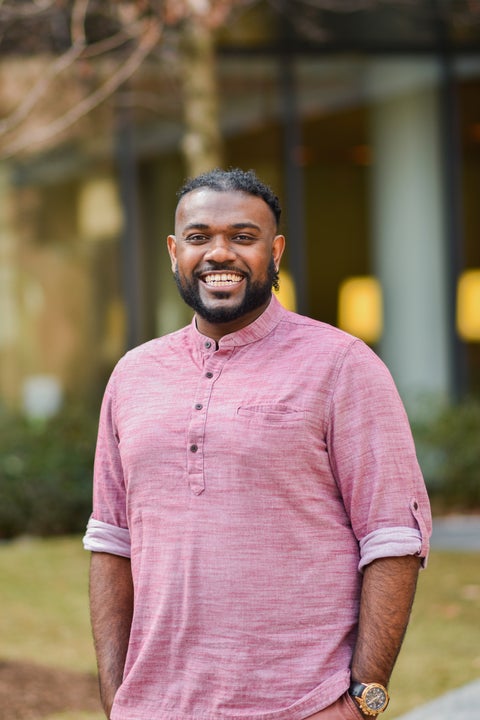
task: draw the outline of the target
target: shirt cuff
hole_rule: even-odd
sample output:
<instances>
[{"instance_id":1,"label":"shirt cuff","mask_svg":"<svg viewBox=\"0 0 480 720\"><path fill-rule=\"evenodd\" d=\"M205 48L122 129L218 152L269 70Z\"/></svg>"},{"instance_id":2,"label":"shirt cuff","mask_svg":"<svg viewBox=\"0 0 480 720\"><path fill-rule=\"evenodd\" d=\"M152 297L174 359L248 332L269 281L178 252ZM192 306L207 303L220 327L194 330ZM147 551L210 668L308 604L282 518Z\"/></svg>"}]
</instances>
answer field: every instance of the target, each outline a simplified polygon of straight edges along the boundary
<instances>
[{"instance_id":1,"label":"shirt cuff","mask_svg":"<svg viewBox=\"0 0 480 720\"><path fill-rule=\"evenodd\" d=\"M85 550L96 552L102 552L129 558L131 554L131 547L129 530L97 520L90 518L83 541L83 545Z\"/></svg>"},{"instance_id":2,"label":"shirt cuff","mask_svg":"<svg viewBox=\"0 0 480 720\"><path fill-rule=\"evenodd\" d=\"M358 569L361 570L373 561L380 558L389 557L398 557L410 555L414 555L421 556L424 545L420 531L409 527L395 527L379 529L370 533L360 541L360 561Z\"/></svg>"}]
</instances>

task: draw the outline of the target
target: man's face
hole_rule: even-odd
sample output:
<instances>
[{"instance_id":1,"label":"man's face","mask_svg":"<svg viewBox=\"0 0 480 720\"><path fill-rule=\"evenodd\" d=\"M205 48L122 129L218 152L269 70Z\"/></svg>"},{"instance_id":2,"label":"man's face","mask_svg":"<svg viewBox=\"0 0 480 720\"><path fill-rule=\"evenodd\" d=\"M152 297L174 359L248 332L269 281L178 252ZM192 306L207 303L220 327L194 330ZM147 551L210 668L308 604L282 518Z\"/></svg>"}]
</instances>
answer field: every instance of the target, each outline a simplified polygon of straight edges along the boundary
<instances>
[{"instance_id":1,"label":"man's face","mask_svg":"<svg viewBox=\"0 0 480 720\"><path fill-rule=\"evenodd\" d=\"M261 314L270 301L272 286L284 247L283 235L277 235L275 219L270 208L261 198L237 191L221 192L205 188L200 188L189 193L182 198L177 208L175 223L175 236L168 237L168 247L177 284L184 301L197 312L197 323L199 331L216 339L247 325Z\"/></svg>"}]
</instances>

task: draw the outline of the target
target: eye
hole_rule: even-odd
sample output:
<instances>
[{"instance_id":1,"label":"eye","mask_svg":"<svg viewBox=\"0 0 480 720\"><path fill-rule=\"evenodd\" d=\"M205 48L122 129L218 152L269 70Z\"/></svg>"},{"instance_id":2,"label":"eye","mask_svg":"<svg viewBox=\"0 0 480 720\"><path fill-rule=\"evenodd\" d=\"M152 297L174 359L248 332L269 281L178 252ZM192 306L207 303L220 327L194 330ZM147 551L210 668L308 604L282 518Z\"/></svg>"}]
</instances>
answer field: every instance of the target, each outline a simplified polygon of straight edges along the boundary
<instances>
[{"instance_id":1,"label":"eye","mask_svg":"<svg viewBox=\"0 0 480 720\"><path fill-rule=\"evenodd\" d=\"M254 236L243 233L240 233L233 236L232 239L234 242L242 244L248 244L254 242L255 239Z\"/></svg>"},{"instance_id":2,"label":"eye","mask_svg":"<svg viewBox=\"0 0 480 720\"><path fill-rule=\"evenodd\" d=\"M202 244L208 241L208 237L206 235L199 233L195 233L185 237L185 242L190 243L188 244L198 245Z\"/></svg>"}]
</instances>

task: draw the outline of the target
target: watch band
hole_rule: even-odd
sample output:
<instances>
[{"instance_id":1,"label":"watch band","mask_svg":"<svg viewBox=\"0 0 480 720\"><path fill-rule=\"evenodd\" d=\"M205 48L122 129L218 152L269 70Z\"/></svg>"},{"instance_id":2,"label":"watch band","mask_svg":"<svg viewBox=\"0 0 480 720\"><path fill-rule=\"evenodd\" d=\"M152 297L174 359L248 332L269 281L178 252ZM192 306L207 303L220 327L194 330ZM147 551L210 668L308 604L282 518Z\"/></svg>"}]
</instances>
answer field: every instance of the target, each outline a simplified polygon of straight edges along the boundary
<instances>
[{"instance_id":1,"label":"watch band","mask_svg":"<svg viewBox=\"0 0 480 720\"><path fill-rule=\"evenodd\" d=\"M367 685L359 682L352 682L350 686L348 691L350 695L356 697L360 697L362 694L366 686Z\"/></svg>"},{"instance_id":2,"label":"watch band","mask_svg":"<svg viewBox=\"0 0 480 720\"><path fill-rule=\"evenodd\" d=\"M385 710L389 702L389 697L387 689L382 685L378 683L368 683L352 682L348 691L351 697L355 699L362 713L368 716L376 717Z\"/></svg>"}]
</instances>

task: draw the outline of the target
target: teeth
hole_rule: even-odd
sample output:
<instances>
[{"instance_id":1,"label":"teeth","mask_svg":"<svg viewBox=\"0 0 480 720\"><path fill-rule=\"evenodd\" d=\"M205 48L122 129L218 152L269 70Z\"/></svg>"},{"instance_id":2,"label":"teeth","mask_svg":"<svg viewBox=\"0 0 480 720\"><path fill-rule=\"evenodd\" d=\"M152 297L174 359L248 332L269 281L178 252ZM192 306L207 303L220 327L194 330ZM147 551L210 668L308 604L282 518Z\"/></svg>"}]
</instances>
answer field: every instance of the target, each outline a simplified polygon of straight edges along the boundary
<instances>
[{"instance_id":1,"label":"teeth","mask_svg":"<svg viewBox=\"0 0 480 720\"><path fill-rule=\"evenodd\" d=\"M242 276L234 273L216 273L214 274L210 274L205 276L204 280L206 284L211 285L222 285L240 282L242 280Z\"/></svg>"}]
</instances>

